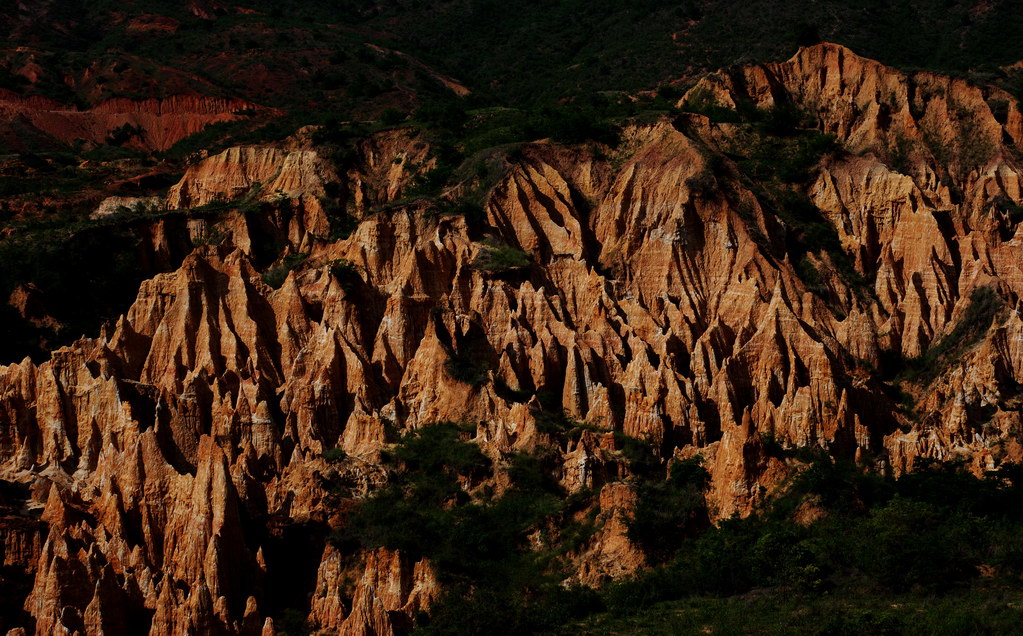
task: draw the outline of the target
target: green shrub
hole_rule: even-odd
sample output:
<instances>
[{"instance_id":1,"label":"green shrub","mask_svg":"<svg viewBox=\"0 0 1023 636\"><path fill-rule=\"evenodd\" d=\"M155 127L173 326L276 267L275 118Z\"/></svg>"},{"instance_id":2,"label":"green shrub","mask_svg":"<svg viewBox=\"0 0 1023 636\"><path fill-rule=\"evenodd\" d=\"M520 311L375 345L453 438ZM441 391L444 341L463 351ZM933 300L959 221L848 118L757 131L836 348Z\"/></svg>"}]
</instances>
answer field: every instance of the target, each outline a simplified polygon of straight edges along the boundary
<instances>
[{"instance_id":1,"label":"green shrub","mask_svg":"<svg viewBox=\"0 0 1023 636\"><path fill-rule=\"evenodd\" d=\"M1000 210L1005 212L1011 223L1016 224L1023 220L1023 205L1016 204L1005 195L998 195L992 199L988 209L991 211Z\"/></svg>"},{"instance_id":2,"label":"green shrub","mask_svg":"<svg viewBox=\"0 0 1023 636\"><path fill-rule=\"evenodd\" d=\"M278 636L307 636L312 633L311 627L308 622L307 613L300 609L290 608L283 611L275 617L275 625Z\"/></svg>"},{"instance_id":3,"label":"green shrub","mask_svg":"<svg viewBox=\"0 0 1023 636\"><path fill-rule=\"evenodd\" d=\"M381 112L380 119L381 123L388 126L393 126L399 124L407 118L406 114L394 108L388 108Z\"/></svg>"},{"instance_id":4,"label":"green shrub","mask_svg":"<svg viewBox=\"0 0 1023 636\"><path fill-rule=\"evenodd\" d=\"M796 273L809 289L819 294L827 292L823 276L807 254L823 251L827 253L836 272L849 287L862 298L871 293L870 283L856 270L852 260L844 249L836 229L823 215L813 202L803 193L788 187L775 187L765 192L764 203L784 222L786 230L786 249L795 265Z\"/></svg>"},{"instance_id":5,"label":"green shrub","mask_svg":"<svg viewBox=\"0 0 1023 636\"><path fill-rule=\"evenodd\" d=\"M437 214L448 214L462 216L471 221L475 221L482 222L485 218L485 211L483 205L477 201L474 197L467 196L451 201L444 200L437 206Z\"/></svg>"},{"instance_id":6,"label":"green shrub","mask_svg":"<svg viewBox=\"0 0 1023 636\"><path fill-rule=\"evenodd\" d=\"M618 145L620 131L618 126L602 118L598 110L584 105L567 104L558 104L543 107L532 112L521 126L520 139L531 140L543 138L550 138L558 142L572 144L594 141L611 146Z\"/></svg>"},{"instance_id":7,"label":"green shrub","mask_svg":"<svg viewBox=\"0 0 1023 636\"><path fill-rule=\"evenodd\" d=\"M468 115L465 109L465 105L459 100L453 98L449 99L435 99L426 101L415 111L414 119L429 128L433 128L450 131L458 131L468 120Z\"/></svg>"},{"instance_id":8,"label":"green shrub","mask_svg":"<svg viewBox=\"0 0 1023 636\"><path fill-rule=\"evenodd\" d=\"M804 451L802 458L808 465L792 477L783 493L776 496L769 513L775 519L789 518L803 500L811 498L822 508L830 513L845 516L856 516L875 506L881 505L891 497L894 491L892 484L881 476L864 472L852 462L833 460L825 451L820 450L808 457Z\"/></svg>"},{"instance_id":9,"label":"green shrub","mask_svg":"<svg viewBox=\"0 0 1023 636\"><path fill-rule=\"evenodd\" d=\"M533 410L532 414L538 431L553 438L561 448L567 448L569 444L578 442L584 431L590 431L600 433L604 432L592 424L580 421L568 416L560 405L549 404L543 408Z\"/></svg>"},{"instance_id":10,"label":"green shrub","mask_svg":"<svg viewBox=\"0 0 1023 636\"><path fill-rule=\"evenodd\" d=\"M361 503L344 528L332 536L336 543L354 542L364 547L387 547L404 550L415 557L434 553L440 543L448 538L453 520L451 512L443 507L449 502L468 503L469 498L459 485L459 477L481 479L489 473L490 463L475 444L461 441L458 424L440 423L406 434L389 454L389 462L399 470L392 481Z\"/></svg>"},{"instance_id":11,"label":"green shrub","mask_svg":"<svg viewBox=\"0 0 1023 636\"><path fill-rule=\"evenodd\" d=\"M350 237L358 226L358 219L345 211L328 211L328 220L330 227L329 239L333 241L344 240Z\"/></svg>"},{"instance_id":12,"label":"green shrub","mask_svg":"<svg viewBox=\"0 0 1023 636\"><path fill-rule=\"evenodd\" d=\"M451 422L442 422L413 431L406 435L391 453L392 458L400 463L403 469L417 475L431 475L436 473L445 472L476 478L484 478L491 464L475 444L461 441L461 434L469 427Z\"/></svg>"},{"instance_id":13,"label":"green shrub","mask_svg":"<svg viewBox=\"0 0 1023 636\"><path fill-rule=\"evenodd\" d=\"M835 136L830 134L822 134L816 131L795 131L787 129L789 118L783 117L772 127L766 129L777 132L757 138L751 148L752 152L740 164L749 175L760 181L775 181L788 184L806 183L813 174L813 170L825 155L836 152L840 148Z\"/></svg>"},{"instance_id":14,"label":"green shrub","mask_svg":"<svg viewBox=\"0 0 1023 636\"><path fill-rule=\"evenodd\" d=\"M896 591L904 591L917 587L939 590L977 575L976 568L977 562L972 558L970 544L976 540L975 522L968 517L958 515L949 517L925 502L897 497L887 505L873 512L870 517L860 524L856 546L856 566L882 587Z\"/></svg>"},{"instance_id":15,"label":"green shrub","mask_svg":"<svg viewBox=\"0 0 1023 636\"><path fill-rule=\"evenodd\" d=\"M549 493L559 495L563 495L563 489L552 477L553 468L557 461L553 455L541 455L518 452L508 456L508 477L516 489L522 492L533 493Z\"/></svg>"},{"instance_id":16,"label":"green shrub","mask_svg":"<svg viewBox=\"0 0 1023 636\"><path fill-rule=\"evenodd\" d=\"M679 88L671 85L661 85L657 90L657 97L667 100L676 100L682 97L683 93Z\"/></svg>"},{"instance_id":17,"label":"green shrub","mask_svg":"<svg viewBox=\"0 0 1023 636\"><path fill-rule=\"evenodd\" d=\"M531 259L526 252L508 245L503 245L489 240L483 243L483 247L472 263L472 267L479 270L494 273L506 272L528 268L531 264Z\"/></svg>"},{"instance_id":18,"label":"green shrub","mask_svg":"<svg viewBox=\"0 0 1023 636\"><path fill-rule=\"evenodd\" d=\"M336 259L329 262L328 266L332 275L340 284L345 291L352 291L358 283L362 281L359 267L347 259Z\"/></svg>"},{"instance_id":19,"label":"green shrub","mask_svg":"<svg viewBox=\"0 0 1023 636\"><path fill-rule=\"evenodd\" d=\"M341 447L335 447L323 452L322 456L327 462L334 463L341 463L347 458L347 454Z\"/></svg>"},{"instance_id":20,"label":"green shrub","mask_svg":"<svg viewBox=\"0 0 1023 636\"><path fill-rule=\"evenodd\" d=\"M334 181L323 184L326 196L319 198L329 224L329 233L328 238L332 241L348 239L358 226L358 220L347 211L341 201L346 192L339 182ZM344 163L347 159L334 158L335 163Z\"/></svg>"},{"instance_id":21,"label":"green shrub","mask_svg":"<svg viewBox=\"0 0 1023 636\"><path fill-rule=\"evenodd\" d=\"M899 133L896 136L889 151L890 154L889 163L892 169L902 174L909 174L912 167L911 161L913 150L913 142L903 134Z\"/></svg>"},{"instance_id":22,"label":"green shrub","mask_svg":"<svg viewBox=\"0 0 1023 636\"><path fill-rule=\"evenodd\" d=\"M630 538L638 543L655 562L661 561L673 555L682 544L684 538L695 534L709 523L704 496L709 480L709 474L701 465L701 458L674 463L667 479L643 482L639 487L638 500L633 517L629 523L628 533Z\"/></svg>"},{"instance_id":23,"label":"green shrub","mask_svg":"<svg viewBox=\"0 0 1023 636\"><path fill-rule=\"evenodd\" d=\"M479 358L471 351L467 350L457 351L452 348L448 348L445 364L445 370L450 377L465 384L476 387L482 384L487 380L490 367L486 360Z\"/></svg>"},{"instance_id":24,"label":"green shrub","mask_svg":"<svg viewBox=\"0 0 1023 636\"><path fill-rule=\"evenodd\" d=\"M647 440L630 436L620 431L614 431L615 443L621 454L628 461L629 469L632 473L640 477L647 478L660 479L664 477L664 468L658 450Z\"/></svg>"},{"instance_id":25,"label":"green shrub","mask_svg":"<svg viewBox=\"0 0 1023 636\"><path fill-rule=\"evenodd\" d=\"M403 195L407 197L437 197L449 183L456 169L461 163L464 158L463 153L452 144L444 142L436 146L430 150L430 157L434 159L434 165L432 169L413 178Z\"/></svg>"},{"instance_id":26,"label":"green shrub","mask_svg":"<svg viewBox=\"0 0 1023 636\"><path fill-rule=\"evenodd\" d=\"M966 171L983 166L998 150L997 139L991 137L986 130L981 127L979 114L970 111L961 110L957 112L957 165L961 171Z\"/></svg>"},{"instance_id":27,"label":"green shrub","mask_svg":"<svg viewBox=\"0 0 1023 636\"><path fill-rule=\"evenodd\" d=\"M561 407L554 409L540 409L533 411L534 421L539 432L549 435L555 436L564 435L575 429L581 425L581 423L569 417Z\"/></svg>"},{"instance_id":28,"label":"green shrub","mask_svg":"<svg viewBox=\"0 0 1023 636\"><path fill-rule=\"evenodd\" d=\"M776 103L772 108L762 110L759 125L762 131L771 136L778 137L789 137L799 134L812 126L814 122L809 121L808 115L797 106L790 102ZM813 130L809 135L811 144L826 143L826 138L831 137L831 142L834 142L834 135L822 135Z\"/></svg>"},{"instance_id":29,"label":"green shrub","mask_svg":"<svg viewBox=\"0 0 1023 636\"><path fill-rule=\"evenodd\" d=\"M144 129L135 126L131 124L125 124L110 131L105 140L108 145L115 146L122 146L133 138L142 137L145 133Z\"/></svg>"},{"instance_id":30,"label":"green shrub","mask_svg":"<svg viewBox=\"0 0 1023 636\"><path fill-rule=\"evenodd\" d=\"M472 587L464 584L455 586L442 596L429 617L424 617L417 625L416 633L425 635L488 634L526 635L551 632L568 621L586 616L604 608L600 595L591 588L580 586L563 587L545 582L541 591L524 594L520 590L504 586L497 588Z\"/></svg>"},{"instance_id":31,"label":"green shrub","mask_svg":"<svg viewBox=\"0 0 1023 636\"><path fill-rule=\"evenodd\" d=\"M281 264L268 270L263 274L262 278L265 283L273 289L279 289L283 284L287 278L288 274L306 260L309 256L307 253L289 254L284 258Z\"/></svg>"}]
</instances>

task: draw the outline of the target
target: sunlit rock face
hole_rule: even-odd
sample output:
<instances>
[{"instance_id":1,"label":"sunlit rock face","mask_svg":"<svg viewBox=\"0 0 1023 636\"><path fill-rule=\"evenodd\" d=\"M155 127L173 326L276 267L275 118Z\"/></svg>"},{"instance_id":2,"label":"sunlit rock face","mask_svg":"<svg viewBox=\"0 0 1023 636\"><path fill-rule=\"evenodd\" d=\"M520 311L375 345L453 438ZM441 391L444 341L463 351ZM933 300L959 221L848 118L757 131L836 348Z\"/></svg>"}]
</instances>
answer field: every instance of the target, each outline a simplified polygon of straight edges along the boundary
<instances>
[{"instance_id":1,"label":"sunlit rock face","mask_svg":"<svg viewBox=\"0 0 1023 636\"><path fill-rule=\"evenodd\" d=\"M1023 131L1019 107L1010 96L940 76L897 72L827 43L802 50L791 60L708 77L695 88L722 106L796 104L843 147L820 158L804 193L837 235L846 268L822 245L797 262L785 245L792 228L768 206L760 187L741 177L729 153L743 138L737 126L694 115L628 128L616 149L566 148L537 141L510 160L485 200L483 230L462 216L437 214L401 199L416 167L430 167L428 148L410 131L389 131L360 143L351 169L340 171L307 142L231 149L195 163L168 193L167 207L182 208L249 199L264 205L173 228L156 218L149 248L156 255L184 233L201 238L213 223L222 239L195 248L177 270L145 281L129 311L100 334L54 352L48 361L0 365L0 478L19 486L3 499L0 539L2 561L35 577L23 603L28 631L37 633L270 634L274 614L297 599L313 628L343 634L398 633L439 597L441 587L430 562L385 549L346 555L325 538L347 515L323 477L337 470L322 454L339 447L352 459L349 478L367 490L380 481L380 454L398 433L448 420L475 424L474 440L488 456L548 448L558 456L557 476L566 492L596 491L600 529L571 557L579 582L596 583L635 572L646 561L625 530L637 495L626 485L612 430L653 441L665 462L701 456L711 478L707 499L714 518L747 513L791 473L780 448L810 447L901 473L921 458L962 458L977 472L1023 456L1017 437L1023 353L1019 221L1008 208L1022 201L1015 152ZM977 314L980 297L998 310L980 314L979 337L934 371L927 384L905 385L916 406L907 410L884 377L887 358L920 356ZM590 426L564 445L537 427L538 394L557 396L566 415ZM308 254L275 290L264 281L257 251L268 237L290 254ZM530 267L497 273L476 266L486 238L527 252ZM324 198L327 183L349 194L346 211L359 221L350 236L334 241ZM449 358L470 351L483 376L472 384L451 377ZM818 278L806 281L807 261Z\"/></svg>"}]
</instances>

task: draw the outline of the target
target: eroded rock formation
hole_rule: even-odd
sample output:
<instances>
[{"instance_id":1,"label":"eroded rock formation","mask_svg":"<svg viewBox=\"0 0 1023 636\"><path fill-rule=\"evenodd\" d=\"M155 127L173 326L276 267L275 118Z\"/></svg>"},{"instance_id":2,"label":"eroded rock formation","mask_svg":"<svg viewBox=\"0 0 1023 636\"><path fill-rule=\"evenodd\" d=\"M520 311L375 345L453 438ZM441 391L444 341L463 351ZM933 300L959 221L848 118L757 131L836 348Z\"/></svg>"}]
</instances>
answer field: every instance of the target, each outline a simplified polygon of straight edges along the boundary
<instances>
[{"instance_id":1,"label":"eroded rock formation","mask_svg":"<svg viewBox=\"0 0 1023 636\"><path fill-rule=\"evenodd\" d=\"M0 89L0 126L26 126L64 143L71 143L80 140L102 143L119 129L124 129L124 139L117 142L135 148L156 151L166 150L182 139L200 131L209 124L232 121L245 116L245 111L263 111L268 109L240 100L194 95L178 95L162 99L131 100L126 98L109 99L86 110L80 110L43 97L22 97L8 90Z\"/></svg>"},{"instance_id":2,"label":"eroded rock formation","mask_svg":"<svg viewBox=\"0 0 1023 636\"><path fill-rule=\"evenodd\" d=\"M879 468L908 471L918 458L964 457L978 470L1021 458L1019 399L1023 370L1019 218L1011 212L1021 199L1016 149L1022 133L1019 107L1009 96L925 73L907 76L832 45L819 45L781 63L708 78L699 87L723 106L792 104L810 113L820 131L834 134L846 150L824 156L806 193L835 232L860 281L853 281L825 248L812 249L808 257L822 280L810 286L786 247L787 224L724 154L740 139L737 126L694 115L628 128L619 148L603 153L538 143L525 146L487 197L483 231L461 216L432 213L425 202L399 203L413 168L429 161L426 147L399 131L363 143L352 169L339 171L309 146L233 149L194 165L168 195L170 207L185 208L252 195L269 203L268 222L239 209L218 219L224 240L195 248L178 269L145 282L128 313L100 334L59 350L39 365L27 360L0 367L0 479L30 487L0 524L2 559L35 577L24 596L25 627L38 633L272 633L281 609L302 607L312 627L330 633L399 633L439 596L439 584L430 562L384 549L347 555L324 539L345 518L322 479L334 469L322 453L341 447L355 479L369 488L376 482L379 453L400 432L447 420L476 423L475 441L490 455L547 447L557 449L561 485L569 492L595 490L601 529L573 554L577 580L593 584L642 568L645 557L624 531L634 502L611 430L653 441L666 462L701 455L712 479L707 499L715 517L746 513L793 469L777 448L814 447ZM927 387L906 385L918 398L912 415L899 403L883 373L887 355L918 356L970 318L973 292L988 287L999 301L980 333ZM275 290L263 281L254 245L268 232L289 252L309 254ZM562 445L536 425L540 394L559 396L566 415L588 424L582 435ZM327 183L339 183L359 224L350 237L332 241L323 199ZM527 269L493 273L473 265L486 239L522 249L533 261ZM457 381L445 368L450 356L468 352L484 371L478 385ZM333 265L341 259L351 264L344 280Z\"/></svg>"}]
</instances>

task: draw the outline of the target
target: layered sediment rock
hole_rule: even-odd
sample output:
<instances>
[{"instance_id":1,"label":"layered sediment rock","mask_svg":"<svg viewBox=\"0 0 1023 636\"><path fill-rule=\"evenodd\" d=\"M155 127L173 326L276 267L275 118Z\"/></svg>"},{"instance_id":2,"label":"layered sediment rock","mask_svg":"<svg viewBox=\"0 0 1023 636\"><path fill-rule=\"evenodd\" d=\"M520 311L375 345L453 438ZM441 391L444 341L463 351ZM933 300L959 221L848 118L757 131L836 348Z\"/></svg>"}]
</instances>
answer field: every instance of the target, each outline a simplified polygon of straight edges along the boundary
<instances>
[{"instance_id":1,"label":"layered sediment rock","mask_svg":"<svg viewBox=\"0 0 1023 636\"><path fill-rule=\"evenodd\" d=\"M198 132L210 124L231 121L245 116L244 112L268 110L257 105L241 100L195 95L178 95L161 99L132 100L125 98L109 99L86 110L79 110L42 97L25 98L0 88L0 124L28 126L63 143L71 143L81 139L101 144L118 129L129 127L133 130L122 142L128 146L151 151L165 151L181 139Z\"/></svg>"}]
</instances>

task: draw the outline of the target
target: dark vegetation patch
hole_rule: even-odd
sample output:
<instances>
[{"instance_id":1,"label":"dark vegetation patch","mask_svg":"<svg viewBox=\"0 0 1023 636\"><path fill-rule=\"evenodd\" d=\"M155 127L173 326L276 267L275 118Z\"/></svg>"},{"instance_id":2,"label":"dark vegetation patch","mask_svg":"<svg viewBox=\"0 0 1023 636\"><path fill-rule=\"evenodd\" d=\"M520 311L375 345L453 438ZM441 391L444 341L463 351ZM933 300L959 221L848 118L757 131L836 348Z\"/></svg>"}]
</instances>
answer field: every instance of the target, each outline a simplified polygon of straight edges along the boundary
<instances>
[{"instance_id":1,"label":"dark vegetation patch","mask_svg":"<svg viewBox=\"0 0 1023 636\"><path fill-rule=\"evenodd\" d=\"M471 427L442 422L405 435L387 456L393 472L390 481L357 506L345 527L333 533L331 540L342 547L385 547L401 549L413 558L429 557L445 586L445 593L429 617L420 615L417 627L427 633L528 633L556 626L599 608L599 597L594 591L578 588L563 589L554 561L559 553L558 526L569 530L564 539L578 541L587 534L585 528L568 520L569 513L588 502L588 498L568 497L551 477L552 457L515 453L502 458L499 466L482 454L476 445L465 440ZM479 485L499 469L507 471L512 485L498 498ZM532 550L530 536L539 531L546 549Z\"/></svg>"},{"instance_id":2,"label":"dark vegetation patch","mask_svg":"<svg viewBox=\"0 0 1023 636\"><path fill-rule=\"evenodd\" d=\"M1004 213L1008 218L1011 224L1015 225L1023 220L1023 206L1015 203L1004 195L1000 195L992 199L988 207L989 212L1000 211Z\"/></svg>"},{"instance_id":3,"label":"dark vegetation patch","mask_svg":"<svg viewBox=\"0 0 1023 636\"><path fill-rule=\"evenodd\" d=\"M344 290L348 292L353 291L358 284L362 282L361 273L361 268L350 261L346 259L336 259L327 263L331 274L339 283Z\"/></svg>"},{"instance_id":4,"label":"dark vegetation patch","mask_svg":"<svg viewBox=\"0 0 1023 636\"><path fill-rule=\"evenodd\" d=\"M553 455L518 453L492 461L467 439L475 427L443 422L408 434L388 454L390 480L355 507L347 523L330 538L344 549L384 546L403 550L413 558L430 557L444 583L446 592L429 617L419 615L416 627L426 633L531 633L624 621L663 620L663 603L672 603L712 624L703 607L727 607L748 595L798 598L803 605L820 605L844 598L834 625L888 625L905 629L913 619L958 628L971 598L994 585L1018 597L1023 566L1023 515L1016 503L1023 492L1023 471L1013 464L978 478L956 465L921 461L917 471L896 479L817 453L779 492L747 518L734 517L710 526L704 497L708 478L698 459L668 465L642 458L657 454L640 439L619 453L639 498L628 534L645 550L652 567L633 578L611 583L599 590L560 585L569 572L562 557L585 543L600 524L596 510L576 521L577 514L595 504L592 492L568 497L556 483L558 463ZM947 617L924 609L918 618L890 611L893 594L913 607L924 601L958 610ZM498 498L485 485L498 470L506 471L512 486ZM791 608L773 609L754 604L748 619L755 625ZM570 419L554 415L544 426L556 433L578 428ZM736 618L730 613L719 618L725 624ZM1001 625L1002 616L985 619Z\"/></svg>"},{"instance_id":5,"label":"dark vegetation patch","mask_svg":"<svg viewBox=\"0 0 1023 636\"><path fill-rule=\"evenodd\" d=\"M193 248L222 244L227 237L216 220L229 210L264 218L271 209L287 211L287 201L270 202L257 200L258 187L239 200L214 202L188 210L168 210L160 206L141 203L100 219L89 219L85 210L67 207L48 216L27 221L5 223L6 234L0 242L0 328L9 336L0 341L0 362L21 361L26 355L37 361L45 359L49 351L84 336L95 337L103 323L114 323L134 302L141 282L158 273L176 269ZM271 264L279 258L282 249L265 230L254 229L253 256L258 264ZM289 272L303 260L305 255L291 255L265 273L266 283L278 288ZM156 254L146 247L152 223L158 219L166 224L169 252ZM6 302L17 289L28 289L30 299L24 316ZM206 233L189 238L188 218L206 219ZM353 279L345 273L344 285Z\"/></svg>"},{"instance_id":6,"label":"dark vegetation patch","mask_svg":"<svg viewBox=\"0 0 1023 636\"><path fill-rule=\"evenodd\" d=\"M639 500L629 527L629 537L640 545L651 558L661 561L673 555L681 546L687 536L694 536L706 529L709 523L704 495L710 477L698 458L672 464L666 479L644 479L639 486Z\"/></svg>"},{"instance_id":7,"label":"dark vegetation patch","mask_svg":"<svg viewBox=\"0 0 1023 636\"><path fill-rule=\"evenodd\" d=\"M92 221L71 220L66 216L56 216L46 220L18 226L17 231L0 242L0 323L6 336L0 340L0 359L4 362L19 361L27 355L39 361L47 356L46 351L85 335L95 336L103 321L115 321L134 299L141 282L157 272L175 268L191 249L191 245L171 245L172 252L166 262L148 261L143 246L145 219L117 217ZM12 292L23 286L30 286L34 298L30 312L41 320L54 319L54 323L35 323L24 318L6 301Z\"/></svg>"},{"instance_id":8,"label":"dark vegetation patch","mask_svg":"<svg viewBox=\"0 0 1023 636\"><path fill-rule=\"evenodd\" d=\"M976 587L955 595L889 594L882 596L856 589L844 590L842 594L807 594L775 588L732 597L695 597L652 604L642 611L625 615L609 612L566 626L565 631L575 634L690 634L707 633L730 634L755 634L764 636L873 634L891 636L930 636L934 634L953 636L969 636L975 634L1007 634L1016 631L1019 618L1017 607L1023 600L1023 592L1011 585L979 583Z\"/></svg>"},{"instance_id":9,"label":"dark vegetation patch","mask_svg":"<svg viewBox=\"0 0 1023 636\"><path fill-rule=\"evenodd\" d=\"M309 256L306 252L286 255L279 264L267 270L262 277L263 281L269 286L274 289L278 289L282 286L290 272L300 266Z\"/></svg>"},{"instance_id":10,"label":"dark vegetation patch","mask_svg":"<svg viewBox=\"0 0 1023 636\"><path fill-rule=\"evenodd\" d=\"M951 603L984 585L979 568L986 565L1018 592L1023 546L1014 531L1023 520L1013 502L1020 495L1021 473L1014 465L979 479L955 465L924 464L919 470L900 479L865 473L858 467L820 456L792 481L788 489L750 517L728 519L681 543L674 555L635 579L614 583L603 592L603 599L611 616L641 615L656 603L687 598L702 604L707 597L732 598L755 589L774 588L810 601L829 595L839 598L856 598L877 610L885 609L890 594L936 596ZM817 520L804 525L795 521L796 511L807 504L816 509Z\"/></svg>"},{"instance_id":11,"label":"dark vegetation patch","mask_svg":"<svg viewBox=\"0 0 1023 636\"><path fill-rule=\"evenodd\" d=\"M446 359L444 365L445 372L453 379L459 382L475 387L482 385L488 379L488 372L491 368L489 362L471 347L464 347L457 350L448 346Z\"/></svg>"},{"instance_id":12,"label":"dark vegetation patch","mask_svg":"<svg viewBox=\"0 0 1023 636\"><path fill-rule=\"evenodd\" d=\"M528 254L520 249L491 240L485 242L477 257L473 260L472 267L486 272L499 273L528 268L532 262Z\"/></svg>"}]
</instances>

